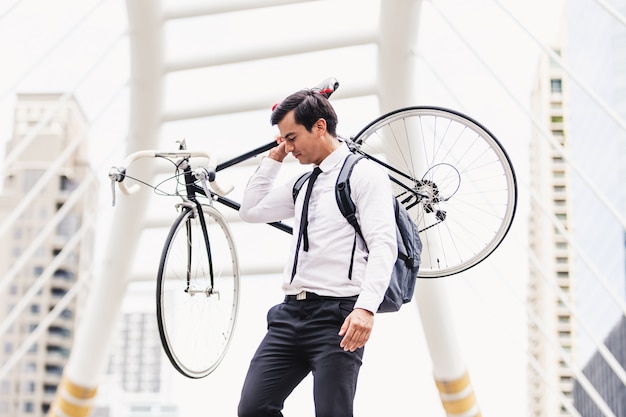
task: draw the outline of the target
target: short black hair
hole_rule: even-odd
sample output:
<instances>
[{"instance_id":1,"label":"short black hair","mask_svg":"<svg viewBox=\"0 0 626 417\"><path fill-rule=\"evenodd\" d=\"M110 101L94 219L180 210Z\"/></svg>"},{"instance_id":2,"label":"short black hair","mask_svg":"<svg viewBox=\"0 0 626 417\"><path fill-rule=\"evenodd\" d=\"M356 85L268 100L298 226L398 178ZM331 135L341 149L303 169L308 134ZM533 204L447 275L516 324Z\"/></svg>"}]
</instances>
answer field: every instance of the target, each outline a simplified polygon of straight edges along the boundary
<instances>
[{"instance_id":1,"label":"short black hair","mask_svg":"<svg viewBox=\"0 0 626 417\"><path fill-rule=\"evenodd\" d=\"M290 110L295 110L294 114L295 122L304 126L308 132L311 132L314 124L321 118L326 120L327 130L330 135L336 137L336 129L338 121L337 116L329 100L316 90L305 89L292 94L279 103L273 111L270 120L272 125L278 124Z\"/></svg>"}]
</instances>

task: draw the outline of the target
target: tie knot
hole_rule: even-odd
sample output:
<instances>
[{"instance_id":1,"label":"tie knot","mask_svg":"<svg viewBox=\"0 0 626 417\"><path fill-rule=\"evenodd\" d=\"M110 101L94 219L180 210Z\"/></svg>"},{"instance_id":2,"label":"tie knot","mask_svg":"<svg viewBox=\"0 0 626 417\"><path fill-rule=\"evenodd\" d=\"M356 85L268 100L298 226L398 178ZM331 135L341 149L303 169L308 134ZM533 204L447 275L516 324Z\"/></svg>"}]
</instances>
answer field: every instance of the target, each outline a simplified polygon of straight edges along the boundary
<instances>
[{"instance_id":1,"label":"tie knot","mask_svg":"<svg viewBox=\"0 0 626 417\"><path fill-rule=\"evenodd\" d=\"M322 171L319 167L315 167L312 172L309 178L309 184L312 184L316 179L322 172Z\"/></svg>"}]
</instances>

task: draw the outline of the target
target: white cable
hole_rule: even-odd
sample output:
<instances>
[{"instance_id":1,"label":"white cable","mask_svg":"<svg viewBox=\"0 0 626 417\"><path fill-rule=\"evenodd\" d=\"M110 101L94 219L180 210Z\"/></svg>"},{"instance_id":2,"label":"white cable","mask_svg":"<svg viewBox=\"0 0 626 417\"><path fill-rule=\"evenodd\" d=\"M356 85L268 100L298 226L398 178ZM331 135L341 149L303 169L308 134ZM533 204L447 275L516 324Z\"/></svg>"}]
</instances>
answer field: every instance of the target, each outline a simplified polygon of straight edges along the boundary
<instances>
[{"instance_id":1,"label":"white cable","mask_svg":"<svg viewBox=\"0 0 626 417\"><path fill-rule=\"evenodd\" d=\"M626 130L626 121L615 111L571 70L565 63L559 55L555 53L552 49L546 46L533 34L529 31L527 27L520 22L499 0L492 0L530 37L545 53L565 71L570 78L578 84L584 92L604 110L606 114L610 116L625 132Z\"/></svg>"},{"instance_id":2,"label":"white cable","mask_svg":"<svg viewBox=\"0 0 626 417\"><path fill-rule=\"evenodd\" d=\"M624 229L626 229L626 219L622 213L609 201L582 171L572 160L569 155L563 147L546 128L543 123L531 114L500 78L468 42L466 39L447 18L443 12L431 1L431 3L442 18L479 61L510 97L532 122L535 127L540 131L542 135L563 158L589 188L598 199L621 224Z\"/></svg>"},{"instance_id":3,"label":"white cable","mask_svg":"<svg viewBox=\"0 0 626 417\"><path fill-rule=\"evenodd\" d=\"M0 21L3 19L15 9L23 0L16 0L13 4L6 9L0 16Z\"/></svg>"},{"instance_id":4,"label":"white cable","mask_svg":"<svg viewBox=\"0 0 626 417\"><path fill-rule=\"evenodd\" d=\"M13 82L11 86L0 94L0 101L4 100L5 96L16 89L19 84L31 74L36 69L59 47L79 28L83 25L88 18L103 4L106 3L106 0L102 0L91 9L71 28L50 48L27 70L21 73L19 77L15 80Z\"/></svg>"},{"instance_id":5,"label":"white cable","mask_svg":"<svg viewBox=\"0 0 626 417\"><path fill-rule=\"evenodd\" d=\"M553 394L557 396L562 406L566 408L570 413L572 417L582 417L573 406L568 398L559 390L554 387L554 384L549 383L547 372L528 349L520 348L526 344L520 340L511 342L514 347L520 349L525 355L530 365L537 373L544 382L546 387L550 388ZM487 309L492 317L505 332L509 334L510 339L519 339L510 331L510 327L505 323L501 312L495 312L490 303L471 283L468 279L466 283L467 286L481 302L481 306ZM527 304L523 302L516 296L517 301L526 310L530 308ZM496 274L500 273L492 266Z\"/></svg>"},{"instance_id":6,"label":"white cable","mask_svg":"<svg viewBox=\"0 0 626 417\"><path fill-rule=\"evenodd\" d=\"M84 273L79 279L69 290L65 295L45 317L23 342L7 361L3 365L0 369L0 380L4 379L7 374L19 361L30 348L48 328L53 322L69 304L71 300L75 298L79 291L85 284L91 274L89 273Z\"/></svg>"},{"instance_id":7,"label":"white cable","mask_svg":"<svg viewBox=\"0 0 626 417\"><path fill-rule=\"evenodd\" d=\"M545 216L549 218L571 247L575 254L581 257L584 264L592 271L593 277L599 281L603 287L621 308L624 315L626 318L626 305L615 291L610 288L606 279L595 266L591 264L591 260L586 256L584 251L574 242L574 240L562 225L556 216L544 205L539 197L529 184L523 181L519 181L520 186L522 184L531 197L542 209ZM580 327L589 337L593 342L598 351L626 387L626 372L622 366L608 349L605 344L596 340L590 331L583 323L576 309L569 304L562 291L558 286L554 286L552 281L548 280L544 271L542 271L546 282L548 282L558 294L561 300L577 321ZM437 76L432 67L427 63L428 68ZM533 255L531 251L531 261ZM455 100L460 103L458 99Z\"/></svg>"},{"instance_id":8,"label":"white cable","mask_svg":"<svg viewBox=\"0 0 626 417\"><path fill-rule=\"evenodd\" d=\"M613 7L605 1L603 0L594 0L612 16L621 23L621 24L626 26L626 17Z\"/></svg>"},{"instance_id":9,"label":"white cable","mask_svg":"<svg viewBox=\"0 0 626 417\"><path fill-rule=\"evenodd\" d=\"M65 243L63 248L60 253L56 256L24 294L20 298L18 302L0 324L0 337L13 325L23 311L42 288L44 284L48 281L71 253L74 249L83 239L87 232L92 231L94 227L95 222L92 218L92 221L83 224L79 230ZM90 178L84 182L92 186L94 178ZM76 198L74 202L78 202ZM84 193L81 190L80 194Z\"/></svg>"},{"instance_id":10,"label":"white cable","mask_svg":"<svg viewBox=\"0 0 626 417\"><path fill-rule=\"evenodd\" d=\"M622 224L626 228L624 220L622 216L600 193L598 189L592 186L587 178L580 170L567 156L564 149L539 121L522 106L504 84L499 80L497 76L484 62L479 55L478 58L492 74L493 76L527 115L541 132L544 138L547 138L552 145L581 177L584 181L600 199L604 204ZM596 347L607 363L620 379L623 382L624 375L623 368L616 362L614 356L607 350L605 345L596 342ZM624 304L621 299L617 298L613 291L609 289L605 279L602 277L597 268L591 267L594 278L600 281L605 289L613 299L620 307L624 311ZM582 257L587 265L590 265L590 260L582 253ZM572 245L575 252L581 253L581 250L576 245ZM470 45L468 45L474 54L478 55ZM565 238L571 243L572 239L568 236ZM457 34L462 40L464 38L457 32Z\"/></svg>"},{"instance_id":11,"label":"white cable","mask_svg":"<svg viewBox=\"0 0 626 417\"><path fill-rule=\"evenodd\" d=\"M583 372L576 367L565 350L549 337L549 330L527 302L519 297L518 293L505 278L501 281L517 301L521 305L525 308L528 318L534 323L544 336L547 341L551 342L554 350L572 372L576 379L602 413L607 417L616 417L612 411ZM496 276L506 276L495 267L493 263L489 263L491 268L496 272ZM527 251L529 247L522 245Z\"/></svg>"},{"instance_id":12,"label":"white cable","mask_svg":"<svg viewBox=\"0 0 626 417\"><path fill-rule=\"evenodd\" d=\"M105 51L74 85L69 92L64 93L56 102L54 106L46 112L43 118L39 120L37 124L32 128L28 132L19 142L6 157L3 166L3 170L7 169L31 143L40 132L58 113L69 100L77 89L112 51L119 41L127 34L124 30L105 50Z\"/></svg>"}]
</instances>

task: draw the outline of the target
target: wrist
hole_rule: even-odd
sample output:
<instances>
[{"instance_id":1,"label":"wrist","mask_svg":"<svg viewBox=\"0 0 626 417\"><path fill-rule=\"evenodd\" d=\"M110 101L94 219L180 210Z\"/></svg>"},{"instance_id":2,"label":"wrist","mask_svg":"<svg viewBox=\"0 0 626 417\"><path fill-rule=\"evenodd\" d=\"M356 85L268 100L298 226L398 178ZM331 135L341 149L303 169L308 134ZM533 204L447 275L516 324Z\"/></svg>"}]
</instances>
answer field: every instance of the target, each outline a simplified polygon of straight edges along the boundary
<instances>
[{"instance_id":1,"label":"wrist","mask_svg":"<svg viewBox=\"0 0 626 417\"><path fill-rule=\"evenodd\" d=\"M356 310L361 310L367 313L371 316L374 316L374 312L371 311L365 308L361 307L357 307L353 309Z\"/></svg>"}]
</instances>

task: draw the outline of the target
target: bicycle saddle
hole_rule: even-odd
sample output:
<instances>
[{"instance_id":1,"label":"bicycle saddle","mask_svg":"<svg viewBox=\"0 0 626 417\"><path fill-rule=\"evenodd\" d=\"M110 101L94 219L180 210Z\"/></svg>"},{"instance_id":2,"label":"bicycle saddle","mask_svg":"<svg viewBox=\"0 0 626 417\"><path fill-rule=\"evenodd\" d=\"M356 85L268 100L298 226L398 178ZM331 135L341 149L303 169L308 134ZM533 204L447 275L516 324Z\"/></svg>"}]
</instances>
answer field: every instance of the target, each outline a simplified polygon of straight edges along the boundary
<instances>
[{"instance_id":1,"label":"bicycle saddle","mask_svg":"<svg viewBox=\"0 0 626 417\"><path fill-rule=\"evenodd\" d=\"M318 90L320 94L327 98L331 96L333 92L337 90L339 86L339 83L337 79L333 77L330 77L319 83L311 89L314 90Z\"/></svg>"},{"instance_id":2,"label":"bicycle saddle","mask_svg":"<svg viewBox=\"0 0 626 417\"><path fill-rule=\"evenodd\" d=\"M339 83L336 78L330 77L319 83L315 86L310 89L313 91L317 91L327 99L331 96L333 92L337 90L339 86ZM280 101L274 104L271 108L273 112L280 103Z\"/></svg>"}]
</instances>

